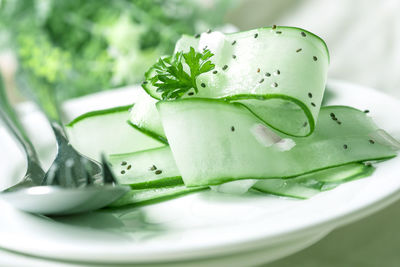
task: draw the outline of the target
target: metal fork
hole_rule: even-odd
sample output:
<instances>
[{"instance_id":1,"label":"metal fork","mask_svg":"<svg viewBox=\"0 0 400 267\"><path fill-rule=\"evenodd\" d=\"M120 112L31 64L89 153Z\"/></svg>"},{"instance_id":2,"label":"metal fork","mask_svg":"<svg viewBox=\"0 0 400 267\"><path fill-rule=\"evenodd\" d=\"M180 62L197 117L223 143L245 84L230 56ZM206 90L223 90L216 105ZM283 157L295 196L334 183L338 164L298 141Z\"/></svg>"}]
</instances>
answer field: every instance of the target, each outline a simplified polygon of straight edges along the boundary
<instances>
[{"instance_id":1,"label":"metal fork","mask_svg":"<svg viewBox=\"0 0 400 267\"><path fill-rule=\"evenodd\" d=\"M58 185L64 187L76 187L85 186L88 182L90 184L99 180L95 178L100 178L102 168L100 164L82 155L72 147L67 138L61 121L59 107L55 95L53 91L46 92L48 96L47 103L41 103L32 91L24 73L23 70L19 70L16 74L18 86L36 102L47 118L55 135L57 144L57 154L55 159L45 176L42 182L42 185ZM94 178L93 180L87 181L81 177L85 177L85 172L89 172L90 176Z\"/></svg>"},{"instance_id":2,"label":"metal fork","mask_svg":"<svg viewBox=\"0 0 400 267\"><path fill-rule=\"evenodd\" d=\"M51 125L57 141L58 151L56 158L46 174L41 167L36 152L16 114L9 102L5 93L0 74L0 116L12 133L25 149L28 166L26 174L21 182L1 192L0 197L1 197L19 209L30 212L51 215L61 215L85 212L103 207L113 202L127 192L130 188L123 186L118 186L114 176L103 155L102 158L102 164L97 163L78 153L69 143L59 122L59 117L54 119L54 113ZM49 119L49 113L44 110Z\"/></svg>"}]
</instances>

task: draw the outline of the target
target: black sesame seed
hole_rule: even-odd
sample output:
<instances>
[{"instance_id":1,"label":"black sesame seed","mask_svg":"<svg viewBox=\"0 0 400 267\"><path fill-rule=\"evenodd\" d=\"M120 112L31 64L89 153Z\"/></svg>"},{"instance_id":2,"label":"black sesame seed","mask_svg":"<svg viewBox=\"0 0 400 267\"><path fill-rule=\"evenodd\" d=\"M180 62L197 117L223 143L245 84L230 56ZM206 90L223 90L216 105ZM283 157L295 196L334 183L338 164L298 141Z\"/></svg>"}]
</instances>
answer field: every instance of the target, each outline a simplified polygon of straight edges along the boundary
<instances>
[{"instance_id":1,"label":"black sesame seed","mask_svg":"<svg viewBox=\"0 0 400 267\"><path fill-rule=\"evenodd\" d=\"M345 143L343 146L344 149L347 149L348 147Z\"/></svg>"},{"instance_id":2,"label":"black sesame seed","mask_svg":"<svg viewBox=\"0 0 400 267\"><path fill-rule=\"evenodd\" d=\"M235 45L236 44L236 40L234 40L231 45Z\"/></svg>"},{"instance_id":3,"label":"black sesame seed","mask_svg":"<svg viewBox=\"0 0 400 267\"><path fill-rule=\"evenodd\" d=\"M157 168L155 165L152 165L149 169L150 171L154 171L158 169Z\"/></svg>"},{"instance_id":4,"label":"black sesame seed","mask_svg":"<svg viewBox=\"0 0 400 267\"><path fill-rule=\"evenodd\" d=\"M283 32L279 31L276 31L276 34L281 34Z\"/></svg>"},{"instance_id":5,"label":"black sesame seed","mask_svg":"<svg viewBox=\"0 0 400 267\"><path fill-rule=\"evenodd\" d=\"M311 102L311 104L314 108L316 106L314 102Z\"/></svg>"},{"instance_id":6,"label":"black sesame seed","mask_svg":"<svg viewBox=\"0 0 400 267\"><path fill-rule=\"evenodd\" d=\"M301 49L303 48L300 48L296 50L297 53L303 50Z\"/></svg>"},{"instance_id":7,"label":"black sesame seed","mask_svg":"<svg viewBox=\"0 0 400 267\"><path fill-rule=\"evenodd\" d=\"M308 124L308 122L304 122L303 127L306 127Z\"/></svg>"},{"instance_id":8,"label":"black sesame seed","mask_svg":"<svg viewBox=\"0 0 400 267\"><path fill-rule=\"evenodd\" d=\"M273 84L270 85L273 87L278 87L278 85L275 81Z\"/></svg>"},{"instance_id":9,"label":"black sesame seed","mask_svg":"<svg viewBox=\"0 0 400 267\"><path fill-rule=\"evenodd\" d=\"M156 172L155 170L155 174L158 175L162 173L162 171L161 170L157 170Z\"/></svg>"},{"instance_id":10,"label":"black sesame seed","mask_svg":"<svg viewBox=\"0 0 400 267\"><path fill-rule=\"evenodd\" d=\"M310 98L312 98L312 93L310 91L308 94L309 99Z\"/></svg>"},{"instance_id":11,"label":"black sesame seed","mask_svg":"<svg viewBox=\"0 0 400 267\"><path fill-rule=\"evenodd\" d=\"M313 60L316 61L317 61L318 58L315 56L313 56Z\"/></svg>"},{"instance_id":12,"label":"black sesame seed","mask_svg":"<svg viewBox=\"0 0 400 267\"><path fill-rule=\"evenodd\" d=\"M201 87L205 88L206 87L205 83L201 83Z\"/></svg>"},{"instance_id":13,"label":"black sesame seed","mask_svg":"<svg viewBox=\"0 0 400 267\"><path fill-rule=\"evenodd\" d=\"M210 30L209 28L207 31L208 34L212 32L211 28Z\"/></svg>"},{"instance_id":14,"label":"black sesame seed","mask_svg":"<svg viewBox=\"0 0 400 267\"><path fill-rule=\"evenodd\" d=\"M132 166L133 165L128 165L127 168L127 170L130 170Z\"/></svg>"},{"instance_id":15,"label":"black sesame seed","mask_svg":"<svg viewBox=\"0 0 400 267\"><path fill-rule=\"evenodd\" d=\"M276 29L277 25L273 25L272 28L272 29Z\"/></svg>"},{"instance_id":16,"label":"black sesame seed","mask_svg":"<svg viewBox=\"0 0 400 267\"><path fill-rule=\"evenodd\" d=\"M121 164L121 166L123 166L127 165L127 162L125 161L124 160Z\"/></svg>"},{"instance_id":17,"label":"black sesame seed","mask_svg":"<svg viewBox=\"0 0 400 267\"><path fill-rule=\"evenodd\" d=\"M190 96L194 95L194 92L189 92L188 95Z\"/></svg>"},{"instance_id":18,"label":"black sesame seed","mask_svg":"<svg viewBox=\"0 0 400 267\"><path fill-rule=\"evenodd\" d=\"M336 117L332 117L332 120L337 121L338 119Z\"/></svg>"},{"instance_id":19,"label":"black sesame seed","mask_svg":"<svg viewBox=\"0 0 400 267\"><path fill-rule=\"evenodd\" d=\"M337 121L337 124L341 125L343 123L341 121Z\"/></svg>"},{"instance_id":20,"label":"black sesame seed","mask_svg":"<svg viewBox=\"0 0 400 267\"><path fill-rule=\"evenodd\" d=\"M200 37L200 34L197 34L193 37L198 38Z\"/></svg>"},{"instance_id":21,"label":"black sesame seed","mask_svg":"<svg viewBox=\"0 0 400 267\"><path fill-rule=\"evenodd\" d=\"M258 82L260 83L264 82L264 79L262 79Z\"/></svg>"},{"instance_id":22,"label":"black sesame seed","mask_svg":"<svg viewBox=\"0 0 400 267\"><path fill-rule=\"evenodd\" d=\"M232 133L233 132L235 131L235 127L233 125L231 128Z\"/></svg>"},{"instance_id":23,"label":"black sesame seed","mask_svg":"<svg viewBox=\"0 0 400 267\"><path fill-rule=\"evenodd\" d=\"M217 74L218 72L219 71L215 70L214 69L213 74Z\"/></svg>"},{"instance_id":24,"label":"black sesame seed","mask_svg":"<svg viewBox=\"0 0 400 267\"><path fill-rule=\"evenodd\" d=\"M226 70L228 67L228 65L225 65L221 68L224 70Z\"/></svg>"},{"instance_id":25,"label":"black sesame seed","mask_svg":"<svg viewBox=\"0 0 400 267\"><path fill-rule=\"evenodd\" d=\"M147 84L149 82L147 81L143 81L142 84Z\"/></svg>"},{"instance_id":26,"label":"black sesame seed","mask_svg":"<svg viewBox=\"0 0 400 267\"><path fill-rule=\"evenodd\" d=\"M280 70L276 70L275 75L280 75Z\"/></svg>"},{"instance_id":27,"label":"black sesame seed","mask_svg":"<svg viewBox=\"0 0 400 267\"><path fill-rule=\"evenodd\" d=\"M254 36L254 38L257 38L258 37L258 33L257 32Z\"/></svg>"},{"instance_id":28,"label":"black sesame seed","mask_svg":"<svg viewBox=\"0 0 400 267\"><path fill-rule=\"evenodd\" d=\"M364 113L368 113L371 112L367 109L368 110L364 110Z\"/></svg>"},{"instance_id":29,"label":"black sesame seed","mask_svg":"<svg viewBox=\"0 0 400 267\"><path fill-rule=\"evenodd\" d=\"M236 59L236 55L232 55L232 58L235 59Z\"/></svg>"},{"instance_id":30,"label":"black sesame seed","mask_svg":"<svg viewBox=\"0 0 400 267\"><path fill-rule=\"evenodd\" d=\"M301 32L301 35L304 37L306 37L306 33L305 32Z\"/></svg>"},{"instance_id":31,"label":"black sesame seed","mask_svg":"<svg viewBox=\"0 0 400 267\"><path fill-rule=\"evenodd\" d=\"M126 173L123 169L121 172L121 174L125 174Z\"/></svg>"},{"instance_id":32,"label":"black sesame seed","mask_svg":"<svg viewBox=\"0 0 400 267\"><path fill-rule=\"evenodd\" d=\"M268 73L265 73L266 78L267 77L270 77L271 75L271 74L267 72Z\"/></svg>"},{"instance_id":33,"label":"black sesame seed","mask_svg":"<svg viewBox=\"0 0 400 267\"><path fill-rule=\"evenodd\" d=\"M375 141L371 139L370 138L369 143L374 144L375 142Z\"/></svg>"},{"instance_id":34,"label":"black sesame seed","mask_svg":"<svg viewBox=\"0 0 400 267\"><path fill-rule=\"evenodd\" d=\"M330 113L331 118L332 117L335 117L335 114L334 113Z\"/></svg>"},{"instance_id":35,"label":"black sesame seed","mask_svg":"<svg viewBox=\"0 0 400 267\"><path fill-rule=\"evenodd\" d=\"M365 166L369 167L373 165L369 162L367 162L366 161Z\"/></svg>"}]
</instances>

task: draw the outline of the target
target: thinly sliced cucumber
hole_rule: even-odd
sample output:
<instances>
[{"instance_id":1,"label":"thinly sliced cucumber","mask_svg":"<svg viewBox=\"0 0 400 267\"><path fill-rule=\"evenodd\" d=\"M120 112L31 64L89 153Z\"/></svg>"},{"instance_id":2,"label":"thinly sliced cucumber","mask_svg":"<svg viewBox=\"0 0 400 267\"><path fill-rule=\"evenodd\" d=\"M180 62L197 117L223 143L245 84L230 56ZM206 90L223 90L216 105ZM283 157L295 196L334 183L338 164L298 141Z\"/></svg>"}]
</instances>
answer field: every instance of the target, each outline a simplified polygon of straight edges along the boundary
<instances>
[{"instance_id":1,"label":"thinly sliced cucumber","mask_svg":"<svg viewBox=\"0 0 400 267\"><path fill-rule=\"evenodd\" d=\"M166 138L158 112L156 108L155 103L158 101L146 94L143 94L137 103L132 107L130 115L130 125L166 144L168 143Z\"/></svg>"},{"instance_id":2,"label":"thinly sliced cucumber","mask_svg":"<svg viewBox=\"0 0 400 267\"><path fill-rule=\"evenodd\" d=\"M334 188L344 182L369 176L372 174L375 168L371 166L367 166L361 163L351 163L342 166L330 168L299 176L292 179L266 179L258 181L252 188L258 191L275 195L306 199L311 197L322 191L329 190Z\"/></svg>"},{"instance_id":3,"label":"thinly sliced cucumber","mask_svg":"<svg viewBox=\"0 0 400 267\"><path fill-rule=\"evenodd\" d=\"M109 156L109 161L111 164L117 179L119 183L129 185L134 189L139 189L158 188L166 186L171 186L182 185L183 183L182 179L176 165L170 149L167 145L166 147L164 147L127 154L118 154Z\"/></svg>"},{"instance_id":4,"label":"thinly sliced cucumber","mask_svg":"<svg viewBox=\"0 0 400 267\"><path fill-rule=\"evenodd\" d=\"M186 51L192 45L200 52L206 47L215 54L211 59L216 66L214 71L208 72L199 76L196 81L199 92L192 97L193 90L183 97L222 98L231 101L238 101L244 104L271 127L291 136L306 136L312 133L315 127L325 86L329 61L329 55L326 45L323 40L306 30L290 27L277 27L273 28L262 28L249 31L223 35L215 32L209 33L203 33L199 39L184 36L177 44L175 51ZM142 87L154 98L160 99L160 93L156 92L157 88L153 86L149 80L156 72L150 68L146 75L147 82ZM261 100L265 101L263 105L256 104Z\"/></svg>"},{"instance_id":5,"label":"thinly sliced cucumber","mask_svg":"<svg viewBox=\"0 0 400 267\"><path fill-rule=\"evenodd\" d=\"M352 163L341 166L324 170L317 173L307 175L307 174L296 178L300 183L307 184L307 181L311 180L315 180L324 183L334 183L352 180L372 174L375 169L372 165L368 165L361 163Z\"/></svg>"},{"instance_id":6,"label":"thinly sliced cucumber","mask_svg":"<svg viewBox=\"0 0 400 267\"><path fill-rule=\"evenodd\" d=\"M321 192L322 191L312 187L308 187L304 185L284 179L267 179L269 180L264 180L256 183L252 188L256 190L265 193L273 195L303 199L308 199Z\"/></svg>"},{"instance_id":7,"label":"thinly sliced cucumber","mask_svg":"<svg viewBox=\"0 0 400 267\"><path fill-rule=\"evenodd\" d=\"M127 121L129 117L129 111L132 105L90 112L78 117L66 125L66 130L70 143L81 153L95 160L100 160L100 153L110 154L121 153L125 153L143 150L164 146L165 144L135 129L128 125Z\"/></svg>"},{"instance_id":8,"label":"thinly sliced cucumber","mask_svg":"<svg viewBox=\"0 0 400 267\"><path fill-rule=\"evenodd\" d=\"M184 185L171 154L169 147L164 147L147 151L142 151L130 154L122 155L114 155L110 156L110 162L114 165L113 169L117 172L119 182L125 184L130 184L133 189L149 189L178 186ZM253 189L263 192L276 195L305 199L311 197L319 192L332 189L345 182L365 177L371 175L375 168L371 166L360 163L350 163L341 166L320 170L288 179L263 179L258 181L253 187ZM162 166L163 171L160 175L156 175L151 171L142 166L149 166L156 161L157 166ZM132 170L123 175L118 174L122 170L126 170L130 164L137 165L138 171ZM239 193L239 191L231 189L229 192ZM126 164L121 165L124 161Z\"/></svg>"},{"instance_id":9,"label":"thinly sliced cucumber","mask_svg":"<svg viewBox=\"0 0 400 267\"><path fill-rule=\"evenodd\" d=\"M206 187L188 188L184 186L175 186L173 187L167 187L155 189L137 190L132 190L116 201L108 207L114 209L118 208L122 208L122 209L141 206L150 204L154 204L160 202L176 198L185 195L192 193L207 190L210 188Z\"/></svg>"},{"instance_id":10,"label":"thinly sliced cucumber","mask_svg":"<svg viewBox=\"0 0 400 267\"><path fill-rule=\"evenodd\" d=\"M338 180L337 181L334 175L332 176L332 180L328 181L325 181L322 187L321 188L322 191L330 190L335 187L346 182L352 181L370 176L371 175L372 175L376 168L371 165L365 165L364 171L350 175L344 179Z\"/></svg>"},{"instance_id":11,"label":"thinly sliced cucumber","mask_svg":"<svg viewBox=\"0 0 400 267\"><path fill-rule=\"evenodd\" d=\"M222 100L202 99L182 99L174 101L162 101L157 103L163 125L177 166L186 186L192 186L215 185L234 180L243 179L287 178L318 170L354 162L395 157L396 153L385 141L378 138L371 140L370 134L374 133L378 129L368 117L362 112L352 108L341 106L322 107L318 126L313 135L306 138L292 138L291 142L295 143L294 147L286 151L275 145L267 146L259 141L252 131L255 126L265 127L262 122L240 103L228 103ZM289 140L288 136L281 134L279 138ZM273 130L269 129L271 133L278 135Z\"/></svg>"}]
</instances>

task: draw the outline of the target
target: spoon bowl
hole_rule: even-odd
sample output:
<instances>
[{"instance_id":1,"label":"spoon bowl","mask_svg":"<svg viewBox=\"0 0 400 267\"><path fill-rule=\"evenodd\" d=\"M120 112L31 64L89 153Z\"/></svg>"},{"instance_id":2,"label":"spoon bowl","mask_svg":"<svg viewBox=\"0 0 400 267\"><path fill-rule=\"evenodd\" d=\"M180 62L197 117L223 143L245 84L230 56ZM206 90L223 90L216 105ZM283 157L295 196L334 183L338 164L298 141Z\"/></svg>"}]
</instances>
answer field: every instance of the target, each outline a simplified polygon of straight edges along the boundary
<instances>
[{"instance_id":1,"label":"spoon bowl","mask_svg":"<svg viewBox=\"0 0 400 267\"><path fill-rule=\"evenodd\" d=\"M103 154L101 164L82 155L71 146L60 123L59 117L51 119L50 112L44 111L50 122L57 141L58 153L49 170L45 173L41 166L37 153L15 111L7 98L0 74L0 117L13 135L25 151L28 168L24 177L19 183L1 192L0 197L16 208L27 212L48 215L64 215L87 212L107 206L129 191L129 187L119 186ZM53 102L55 111L57 107Z\"/></svg>"},{"instance_id":2,"label":"spoon bowl","mask_svg":"<svg viewBox=\"0 0 400 267\"><path fill-rule=\"evenodd\" d=\"M25 212L50 215L64 215L82 213L99 209L108 205L119 198L124 194L129 191L129 186L99 185L92 185L87 187L75 188L65 188L58 186L36 186L17 190L0 194L0 198L1 198L11 204L16 208Z\"/></svg>"}]
</instances>

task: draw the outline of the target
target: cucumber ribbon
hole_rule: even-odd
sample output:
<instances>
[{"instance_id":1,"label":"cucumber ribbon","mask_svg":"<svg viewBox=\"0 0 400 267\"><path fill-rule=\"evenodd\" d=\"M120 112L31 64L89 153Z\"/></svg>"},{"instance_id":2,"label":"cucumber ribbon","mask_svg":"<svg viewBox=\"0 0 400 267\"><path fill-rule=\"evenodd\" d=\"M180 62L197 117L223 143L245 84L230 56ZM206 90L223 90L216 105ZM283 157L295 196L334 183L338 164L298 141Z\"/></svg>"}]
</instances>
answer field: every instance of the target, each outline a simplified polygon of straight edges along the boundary
<instances>
[{"instance_id":1,"label":"cucumber ribbon","mask_svg":"<svg viewBox=\"0 0 400 267\"><path fill-rule=\"evenodd\" d=\"M275 130L291 136L307 136L311 134L315 127L324 92L329 61L329 53L325 42L317 36L305 30L292 27L276 27L274 28L262 28L249 31L230 34L224 34L217 32L211 32L203 33L200 38L184 36L177 42L175 52L187 52L192 47L200 51L208 49L215 55L210 59L215 65L215 69L200 75L196 81L198 92L190 91L182 97L193 98L210 98L223 99L230 102L240 102L265 123ZM147 82L142 85L149 95L156 99L161 100L161 95L150 81L157 71L152 67L146 74Z\"/></svg>"}]
</instances>

